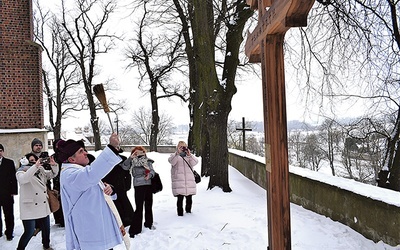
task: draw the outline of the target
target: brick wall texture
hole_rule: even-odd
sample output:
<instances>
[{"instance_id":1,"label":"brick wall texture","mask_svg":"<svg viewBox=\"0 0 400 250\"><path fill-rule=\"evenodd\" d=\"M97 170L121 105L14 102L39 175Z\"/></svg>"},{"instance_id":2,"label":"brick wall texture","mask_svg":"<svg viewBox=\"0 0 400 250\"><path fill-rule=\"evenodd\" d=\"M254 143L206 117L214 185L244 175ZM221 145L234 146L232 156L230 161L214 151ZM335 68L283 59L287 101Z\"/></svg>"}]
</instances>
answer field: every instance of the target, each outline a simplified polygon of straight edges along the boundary
<instances>
[{"instance_id":1,"label":"brick wall texture","mask_svg":"<svg viewBox=\"0 0 400 250\"><path fill-rule=\"evenodd\" d=\"M0 0L0 118L0 129L11 129L40 128L44 128L43 107L42 77L41 72L41 54L42 50L40 46L33 42L32 5L32 0Z\"/></svg>"}]
</instances>

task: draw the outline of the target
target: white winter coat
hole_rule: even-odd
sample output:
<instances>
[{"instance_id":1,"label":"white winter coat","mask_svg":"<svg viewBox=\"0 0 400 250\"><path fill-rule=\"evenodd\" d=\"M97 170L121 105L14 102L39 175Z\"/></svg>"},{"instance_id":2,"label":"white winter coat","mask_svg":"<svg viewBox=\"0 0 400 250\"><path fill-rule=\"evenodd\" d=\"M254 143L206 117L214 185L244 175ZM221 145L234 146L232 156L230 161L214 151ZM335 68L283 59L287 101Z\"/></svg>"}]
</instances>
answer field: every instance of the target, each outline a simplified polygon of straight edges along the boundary
<instances>
[{"instance_id":1,"label":"white winter coat","mask_svg":"<svg viewBox=\"0 0 400 250\"><path fill-rule=\"evenodd\" d=\"M188 165L180 155L176 153L170 155L168 159L169 163L172 165L171 170L172 191L174 196L181 195L187 196L196 194L196 185L193 172ZM188 156L184 156L185 160L189 163L192 168L198 163L198 159L193 155Z\"/></svg>"},{"instance_id":2,"label":"white winter coat","mask_svg":"<svg viewBox=\"0 0 400 250\"><path fill-rule=\"evenodd\" d=\"M20 212L20 220L26 220L43 218L51 214L50 208L48 202L47 188L46 186L47 180L53 178L57 175L59 170L58 165L54 165L51 170L44 170L42 166L38 168L35 166L26 166L19 168L16 173L16 177L18 182L20 186L19 196ZM35 173L39 173L39 179Z\"/></svg>"}]
</instances>

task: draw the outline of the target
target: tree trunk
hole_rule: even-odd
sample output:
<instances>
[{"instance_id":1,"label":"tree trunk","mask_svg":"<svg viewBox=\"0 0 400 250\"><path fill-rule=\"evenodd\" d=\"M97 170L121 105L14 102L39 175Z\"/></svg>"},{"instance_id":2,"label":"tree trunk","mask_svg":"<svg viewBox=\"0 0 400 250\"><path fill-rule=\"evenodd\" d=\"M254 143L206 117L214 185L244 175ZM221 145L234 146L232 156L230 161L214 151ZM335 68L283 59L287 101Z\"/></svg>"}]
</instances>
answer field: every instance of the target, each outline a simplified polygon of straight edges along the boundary
<instances>
[{"instance_id":1,"label":"tree trunk","mask_svg":"<svg viewBox=\"0 0 400 250\"><path fill-rule=\"evenodd\" d=\"M388 139L383 166L381 170L378 175L378 186L382 187L386 187L393 190L399 190L400 188L400 143L399 139L400 133L400 108L397 113L397 117L395 125L392 133Z\"/></svg>"},{"instance_id":2,"label":"tree trunk","mask_svg":"<svg viewBox=\"0 0 400 250\"><path fill-rule=\"evenodd\" d=\"M95 146L94 150L97 151L102 149L101 144L100 133L98 123L99 118L97 116L96 109L93 96L92 87L91 81L85 79L83 80L86 94L90 113L90 122L92 127L93 137L95 145ZM84 77L84 70L82 74Z\"/></svg>"},{"instance_id":3,"label":"tree trunk","mask_svg":"<svg viewBox=\"0 0 400 250\"><path fill-rule=\"evenodd\" d=\"M179 0L173 0L173 1L182 24L182 32L185 43L185 50L187 57L189 68L190 97L188 106L190 119L188 139L187 143L189 148L197 155L201 155L200 143L196 144L195 141L194 130L195 118L194 109L199 101L195 101L196 94L194 90L197 90L199 87L195 64L196 59L194 55L194 51L190 34L190 25L191 19L193 15L193 3L190 1L187 2L187 5L189 13L189 17L188 18L183 9Z\"/></svg>"},{"instance_id":4,"label":"tree trunk","mask_svg":"<svg viewBox=\"0 0 400 250\"><path fill-rule=\"evenodd\" d=\"M90 122L92 127L94 143L95 143L95 147L94 150L97 151L102 149L101 144L100 134L98 124L98 118L96 114L96 110L95 109L90 107L89 109L90 111L90 118L91 116Z\"/></svg>"},{"instance_id":5,"label":"tree trunk","mask_svg":"<svg viewBox=\"0 0 400 250\"><path fill-rule=\"evenodd\" d=\"M208 124L207 119L210 111L209 106L213 92L213 86L218 86L218 79L215 67L213 28L213 22L208 21L213 18L213 3L209 0L193 0L193 10L204 10L202 11L193 11L191 17L193 33L193 38L194 66L197 79L196 84L199 84L197 86L192 84L194 90L193 121L194 144L196 149L200 149L198 153L202 156L202 175L208 173L211 165L210 160L207 154L209 145L209 137L212 136L207 129Z\"/></svg>"},{"instance_id":6,"label":"tree trunk","mask_svg":"<svg viewBox=\"0 0 400 250\"><path fill-rule=\"evenodd\" d=\"M400 191L400 141L398 141L392 166L390 170L389 183L389 188L396 191Z\"/></svg>"},{"instance_id":7,"label":"tree trunk","mask_svg":"<svg viewBox=\"0 0 400 250\"><path fill-rule=\"evenodd\" d=\"M230 3L235 12L235 23L223 23L227 26L226 43L226 54L222 76L221 84L216 73L215 48L216 35L219 31L215 29L213 1L209 0L187 0L188 17L183 13L179 0L173 0L183 26L186 49L189 64L190 94L189 110L190 114L190 128L188 142L189 147L198 155L202 156L202 175L210 176L209 189L218 186L226 192L231 191L228 180L228 170L227 121L231 108L231 100L236 91L235 82L236 70L239 63L239 49L243 39L242 34L246 21L254 14L246 4L246 1L240 0ZM190 39L189 33L193 34L193 40ZM224 18L230 18L227 14Z\"/></svg>"},{"instance_id":8,"label":"tree trunk","mask_svg":"<svg viewBox=\"0 0 400 250\"><path fill-rule=\"evenodd\" d=\"M232 190L229 185L228 164L227 132L226 126L221 126L228 123L228 116L229 112L225 112L220 109L218 115L214 116L210 116L208 120L208 130L210 134L215 135L210 137L209 143L210 155L209 153L211 166L210 165L209 172L210 180L208 185L208 189L211 189L215 187L220 187L225 192L231 192Z\"/></svg>"},{"instance_id":9,"label":"tree trunk","mask_svg":"<svg viewBox=\"0 0 400 250\"><path fill-rule=\"evenodd\" d=\"M157 91L157 82L152 82L152 87L150 91L152 113L151 111L152 117L152 121L150 135L150 151L158 152L157 151L157 146L159 130L159 124L160 120L158 112Z\"/></svg>"}]
</instances>

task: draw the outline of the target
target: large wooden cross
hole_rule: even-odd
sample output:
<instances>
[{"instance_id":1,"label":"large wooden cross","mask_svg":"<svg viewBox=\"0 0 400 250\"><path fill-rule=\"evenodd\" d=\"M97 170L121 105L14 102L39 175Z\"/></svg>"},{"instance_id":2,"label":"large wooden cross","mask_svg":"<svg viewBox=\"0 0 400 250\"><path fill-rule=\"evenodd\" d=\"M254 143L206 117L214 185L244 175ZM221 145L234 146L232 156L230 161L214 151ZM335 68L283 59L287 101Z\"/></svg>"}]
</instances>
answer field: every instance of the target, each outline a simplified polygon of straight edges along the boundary
<instances>
[{"instance_id":1,"label":"large wooden cross","mask_svg":"<svg viewBox=\"0 0 400 250\"><path fill-rule=\"evenodd\" d=\"M285 88L283 43L285 34L291 27L299 27L307 25L307 16L315 0L246 0L246 3L253 9L258 9L259 14L257 26L252 33L248 35L245 48L245 52L251 63L262 62L262 83L263 97L266 158L267 178L267 208L269 249L278 250L287 249L291 249L290 208L289 177L287 140L287 130Z\"/></svg>"}]
</instances>

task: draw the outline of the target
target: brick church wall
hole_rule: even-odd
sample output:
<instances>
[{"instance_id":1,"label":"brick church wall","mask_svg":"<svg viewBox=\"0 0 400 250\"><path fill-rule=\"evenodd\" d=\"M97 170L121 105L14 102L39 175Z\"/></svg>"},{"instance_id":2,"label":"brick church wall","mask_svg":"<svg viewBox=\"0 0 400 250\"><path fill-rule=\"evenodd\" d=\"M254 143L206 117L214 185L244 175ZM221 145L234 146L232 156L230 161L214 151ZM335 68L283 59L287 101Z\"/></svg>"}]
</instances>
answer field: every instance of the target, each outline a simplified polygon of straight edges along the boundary
<instances>
[{"instance_id":1,"label":"brick church wall","mask_svg":"<svg viewBox=\"0 0 400 250\"><path fill-rule=\"evenodd\" d=\"M28 129L33 128L42 129L44 126L43 109L43 101L41 65L41 47L33 41L32 8L32 0L20 1L22 0L0 0L0 81L1 85L0 94L0 98L1 102L0 107L0 129Z\"/></svg>"}]
</instances>

